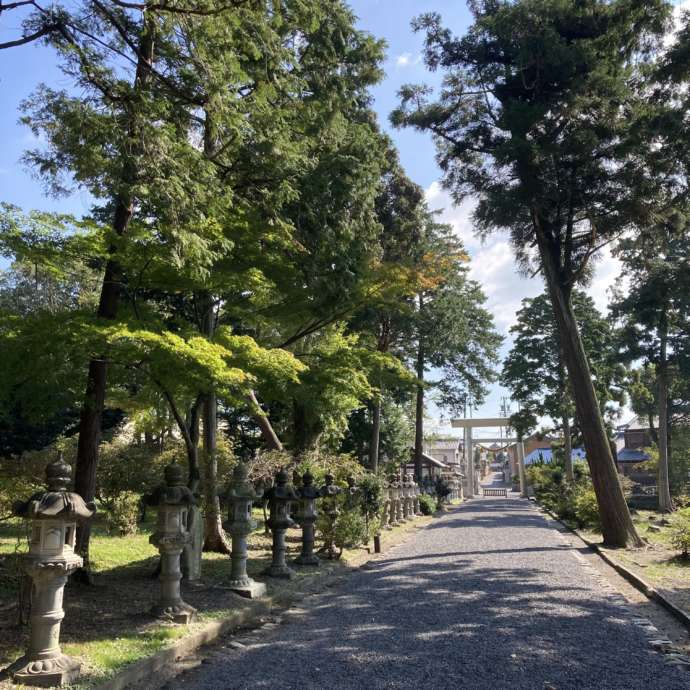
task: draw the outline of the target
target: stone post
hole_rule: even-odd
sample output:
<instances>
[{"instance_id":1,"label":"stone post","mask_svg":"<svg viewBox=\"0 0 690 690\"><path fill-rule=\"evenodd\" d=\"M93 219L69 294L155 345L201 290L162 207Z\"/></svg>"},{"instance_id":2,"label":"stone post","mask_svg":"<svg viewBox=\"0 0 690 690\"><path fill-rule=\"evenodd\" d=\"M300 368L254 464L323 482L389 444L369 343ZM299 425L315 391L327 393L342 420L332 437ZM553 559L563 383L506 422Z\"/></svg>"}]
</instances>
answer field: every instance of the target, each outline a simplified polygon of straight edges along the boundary
<instances>
[{"instance_id":1,"label":"stone post","mask_svg":"<svg viewBox=\"0 0 690 690\"><path fill-rule=\"evenodd\" d=\"M181 558L181 569L184 581L195 582L201 579L202 553L204 538L204 522L202 512L198 504L199 496L200 477L197 469L194 477L188 482L188 486L197 501L188 507L188 530L190 534L190 540L184 547Z\"/></svg>"},{"instance_id":2,"label":"stone post","mask_svg":"<svg viewBox=\"0 0 690 690\"><path fill-rule=\"evenodd\" d=\"M252 509L253 503L261 498L261 492L257 492L252 484L248 479L248 469L245 463L239 461L233 471L232 480L226 496L229 504L228 513L228 519L224 526L231 536L232 543L231 554L231 578L228 584L230 589L244 597L252 599L266 595L266 585L252 579L247 572L247 538L257 525L252 516Z\"/></svg>"},{"instance_id":3,"label":"stone post","mask_svg":"<svg viewBox=\"0 0 690 690\"><path fill-rule=\"evenodd\" d=\"M299 565L318 566L320 562L318 558L314 553L315 531L315 523L318 516L316 508L316 499L320 497L320 491L313 484L314 478L308 470L302 477L302 486L296 490L299 505L297 520L302 529L302 546L300 555L295 559L295 563Z\"/></svg>"},{"instance_id":4,"label":"stone post","mask_svg":"<svg viewBox=\"0 0 690 690\"><path fill-rule=\"evenodd\" d=\"M288 579L294 576L294 571L288 567L286 560L286 530L295 524L289 514L290 504L298 498L292 486L288 484L288 473L283 468L276 474L274 486L265 493L269 503L270 514L268 524L272 531L273 536L272 547L272 563L263 573L271 577Z\"/></svg>"},{"instance_id":5,"label":"stone post","mask_svg":"<svg viewBox=\"0 0 690 690\"><path fill-rule=\"evenodd\" d=\"M158 512L156 530L150 537L149 541L159 549L161 565L159 578L160 584L160 600L152 609L152 614L160 618L185 625L194 619L196 610L182 600L180 583L182 576L180 565L181 555L184 548L191 540L189 529L189 509L196 501L190 489L185 485L183 468L174 462L164 469L165 482L150 499L158 504Z\"/></svg>"},{"instance_id":6,"label":"stone post","mask_svg":"<svg viewBox=\"0 0 690 690\"><path fill-rule=\"evenodd\" d=\"M333 534L335 523L339 514L339 509L337 500L337 496L341 491L340 487L334 484L334 476L329 473L325 475L325 483L319 491L320 495L323 499L322 504L323 513L326 519L327 525L324 536L325 540L324 546L324 550L330 560L337 557L333 541Z\"/></svg>"},{"instance_id":7,"label":"stone post","mask_svg":"<svg viewBox=\"0 0 690 690\"><path fill-rule=\"evenodd\" d=\"M15 683L48 687L72 683L80 676L80 663L62 653L59 643L61 622L64 617L63 602L64 588L70 574L83 565L83 559L74 552L77 521L89 519L96 512L93 504L84 502L81 496L68 490L72 470L59 453L58 458L46 467L47 491L35 494L25 502L15 503L14 512L18 516L31 520L31 534L28 554L23 557L24 568L32 583L32 600L28 651L6 670Z\"/></svg>"}]
</instances>

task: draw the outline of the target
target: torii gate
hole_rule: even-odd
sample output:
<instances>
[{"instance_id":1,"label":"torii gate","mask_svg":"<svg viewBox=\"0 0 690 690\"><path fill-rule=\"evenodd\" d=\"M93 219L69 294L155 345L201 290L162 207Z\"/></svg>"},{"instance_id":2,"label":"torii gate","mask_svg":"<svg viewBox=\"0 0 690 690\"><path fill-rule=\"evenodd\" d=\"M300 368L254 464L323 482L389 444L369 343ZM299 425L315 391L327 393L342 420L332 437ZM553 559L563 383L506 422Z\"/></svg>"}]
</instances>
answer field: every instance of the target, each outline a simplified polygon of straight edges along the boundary
<instances>
[{"instance_id":1,"label":"torii gate","mask_svg":"<svg viewBox=\"0 0 690 690\"><path fill-rule=\"evenodd\" d=\"M497 417L495 418L474 418L452 419L451 424L453 428L464 428L465 478L465 497L473 497L479 493L479 478L476 474L474 465L472 432L473 428L487 428L510 427L510 419L506 417ZM518 459L518 464L520 471L520 479L521 489L524 484L523 476L524 446L518 439L500 439L506 443L517 443ZM488 439L490 442L499 439ZM484 443L487 439L479 439Z\"/></svg>"}]
</instances>

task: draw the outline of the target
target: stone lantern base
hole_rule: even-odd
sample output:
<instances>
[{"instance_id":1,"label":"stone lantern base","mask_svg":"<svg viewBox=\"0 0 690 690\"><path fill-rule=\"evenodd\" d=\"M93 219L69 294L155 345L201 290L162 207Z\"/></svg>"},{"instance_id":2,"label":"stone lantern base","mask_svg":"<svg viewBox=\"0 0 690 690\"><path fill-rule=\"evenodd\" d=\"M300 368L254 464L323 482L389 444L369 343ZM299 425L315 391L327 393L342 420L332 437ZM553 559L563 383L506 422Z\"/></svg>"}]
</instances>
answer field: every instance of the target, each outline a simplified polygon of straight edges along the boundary
<instances>
[{"instance_id":1,"label":"stone lantern base","mask_svg":"<svg viewBox=\"0 0 690 690\"><path fill-rule=\"evenodd\" d=\"M301 554L295 558L294 563L298 565L307 566L319 566L321 561L314 553L308 556Z\"/></svg>"},{"instance_id":2,"label":"stone lantern base","mask_svg":"<svg viewBox=\"0 0 690 690\"><path fill-rule=\"evenodd\" d=\"M179 624L190 624L195 618L197 612L195 608L183 602L177 604L164 606L159 604L155 606L151 609L151 613L158 618L164 620L173 622Z\"/></svg>"},{"instance_id":3,"label":"stone lantern base","mask_svg":"<svg viewBox=\"0 0 690 690\"><path fill-rule=\"evenodd\" d=\"M263 571L264 575L271 577L282 579L290 579L294 577L296 573L289 566L285 565L280 565L272 564Z\"/></svg>"},{"instance_id":4,"label":"stone lantern base","mask_svg":"<svg viewBox=\"0 0 690 690\"><path fill-rule=\"evenodd\" d=\"M248 577L243 579L230 580L228 584L229 589L243 597L250 599L259 598L265 596L267 592L267 586Z\"/></svg>"},{"instance_id":5,"label":"stone lantern base","mask_svg":"<svg viewBox=\"0 0 690 690\"><path fill-rule=\"evenodd\" d=\"M15 683L44 687L53 687L71 684L80 677L80 663L64 654L50 658L32 660L25 656L20 658L7 669L8 673Z\"/></svg>"}]
</instances>

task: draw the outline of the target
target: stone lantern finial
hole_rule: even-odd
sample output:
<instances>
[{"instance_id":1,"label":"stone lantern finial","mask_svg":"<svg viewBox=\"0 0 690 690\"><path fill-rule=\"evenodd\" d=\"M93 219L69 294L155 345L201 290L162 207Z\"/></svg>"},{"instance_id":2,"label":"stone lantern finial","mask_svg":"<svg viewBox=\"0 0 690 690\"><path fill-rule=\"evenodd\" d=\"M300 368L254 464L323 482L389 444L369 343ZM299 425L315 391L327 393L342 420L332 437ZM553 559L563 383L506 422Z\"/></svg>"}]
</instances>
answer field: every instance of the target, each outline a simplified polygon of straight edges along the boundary
<instances>
[{"instance_id":1,"label":"stone lantern finial","mask_svg":"<svg viewBox=\"0 0 690 690\"><path fill-rule=\"evenodd\" d=\"M60 450L56 459L46 466L46 483L49 491L67 491L71 480L71 466L64 461L63 451Z\"/></svg>"}]
</instances>

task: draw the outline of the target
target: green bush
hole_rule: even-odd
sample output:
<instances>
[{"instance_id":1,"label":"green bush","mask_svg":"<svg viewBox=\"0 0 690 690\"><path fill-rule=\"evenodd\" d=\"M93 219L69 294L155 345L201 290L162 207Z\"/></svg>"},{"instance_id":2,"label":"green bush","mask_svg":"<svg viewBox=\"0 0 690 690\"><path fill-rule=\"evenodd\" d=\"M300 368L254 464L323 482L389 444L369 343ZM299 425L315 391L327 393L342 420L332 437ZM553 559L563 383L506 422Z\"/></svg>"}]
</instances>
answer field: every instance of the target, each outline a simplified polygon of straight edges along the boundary
<instances>
[{"instance_id":1,"label":"green bush","mask_svg":"<svg viewBox=\"0 0 690 690\"><path fill-rule=\"evenodd\" d=\"M364 519L366 536L364 543L368 543L369 539L373 537L380 532L382 519L383 509L385 504L384 495L384 481L382 477L369 472L361 477L357 483L359 489L358 498L359 509Z\"/></svg>"},{"instance_id":2,"label":"green bush","mask_svg":"<svg viewBox=\"0 0 690 690\"><path fill-rule=\"evenodd\" d=\"M122 491L113 497L110 502L110 507L106 516L106 526L110 534L116 532L122 536L127 536L136 534L138 521L141 507L141 496L135 492L129 491Z\"/></svg>"},{"instance_id":3,"label":"green bush","mask_svg":"<svg viewBox=\"0 0 690 690\"><path fill-rule=\"evenodd\" d=\"M574 495L574 512L575 518L579 526L595 530L596 531L601 531L601 524L600 517L596 495L592 486L588 485L577 485Z\"/></svg>"},{"instance_id":4,"label":"green bush","mask_svg":"<svg viewBox=\"0 0 690 690\"><path fill-rule=\"evenodd\" d=\"M420 509L423 515L431 515L435 512L437 503L436 499L432 496L428 494L422 493L419 498Z\"/></svg>"},{"instance_id":5,"label":"green bush","mask_svg":"<svg viewBox=\"0 0 690 690\"><path fill-rule=\"evenodd\" d=\"M680 552L682 558L686 559L690 558L690 509L685 508L672 515L670 519L669 534L671 542L674 548Z\"/></svg>"},{"instance_id":6,"label":"green bush","mask_svg":"<svg viewBox=\"0 0 690 690\"><path fill-rule=\"evenodd\" d=\"M582 462L575 462L573 466L575 481L571 483L566 481L564 468L557 463L536 463L529 466L526 470L529 483L534 487L536 497L541 504L564 520L572 522L580 527L600 531L601 527L597 501L586 464Z\"/></svg>"},{"instance_id":7,"label":"green bush","mask_svg":"<svg viewBox=\"0 0 690 690\"><path fill-rule=\"evenodd\" d=\"M354 548L361 545L366 541L367 535L367 529L364 517L358 510L343 510L338 516L335 523L333 542L341 551L346 548Z\"/></svg>"}]
</instances>

